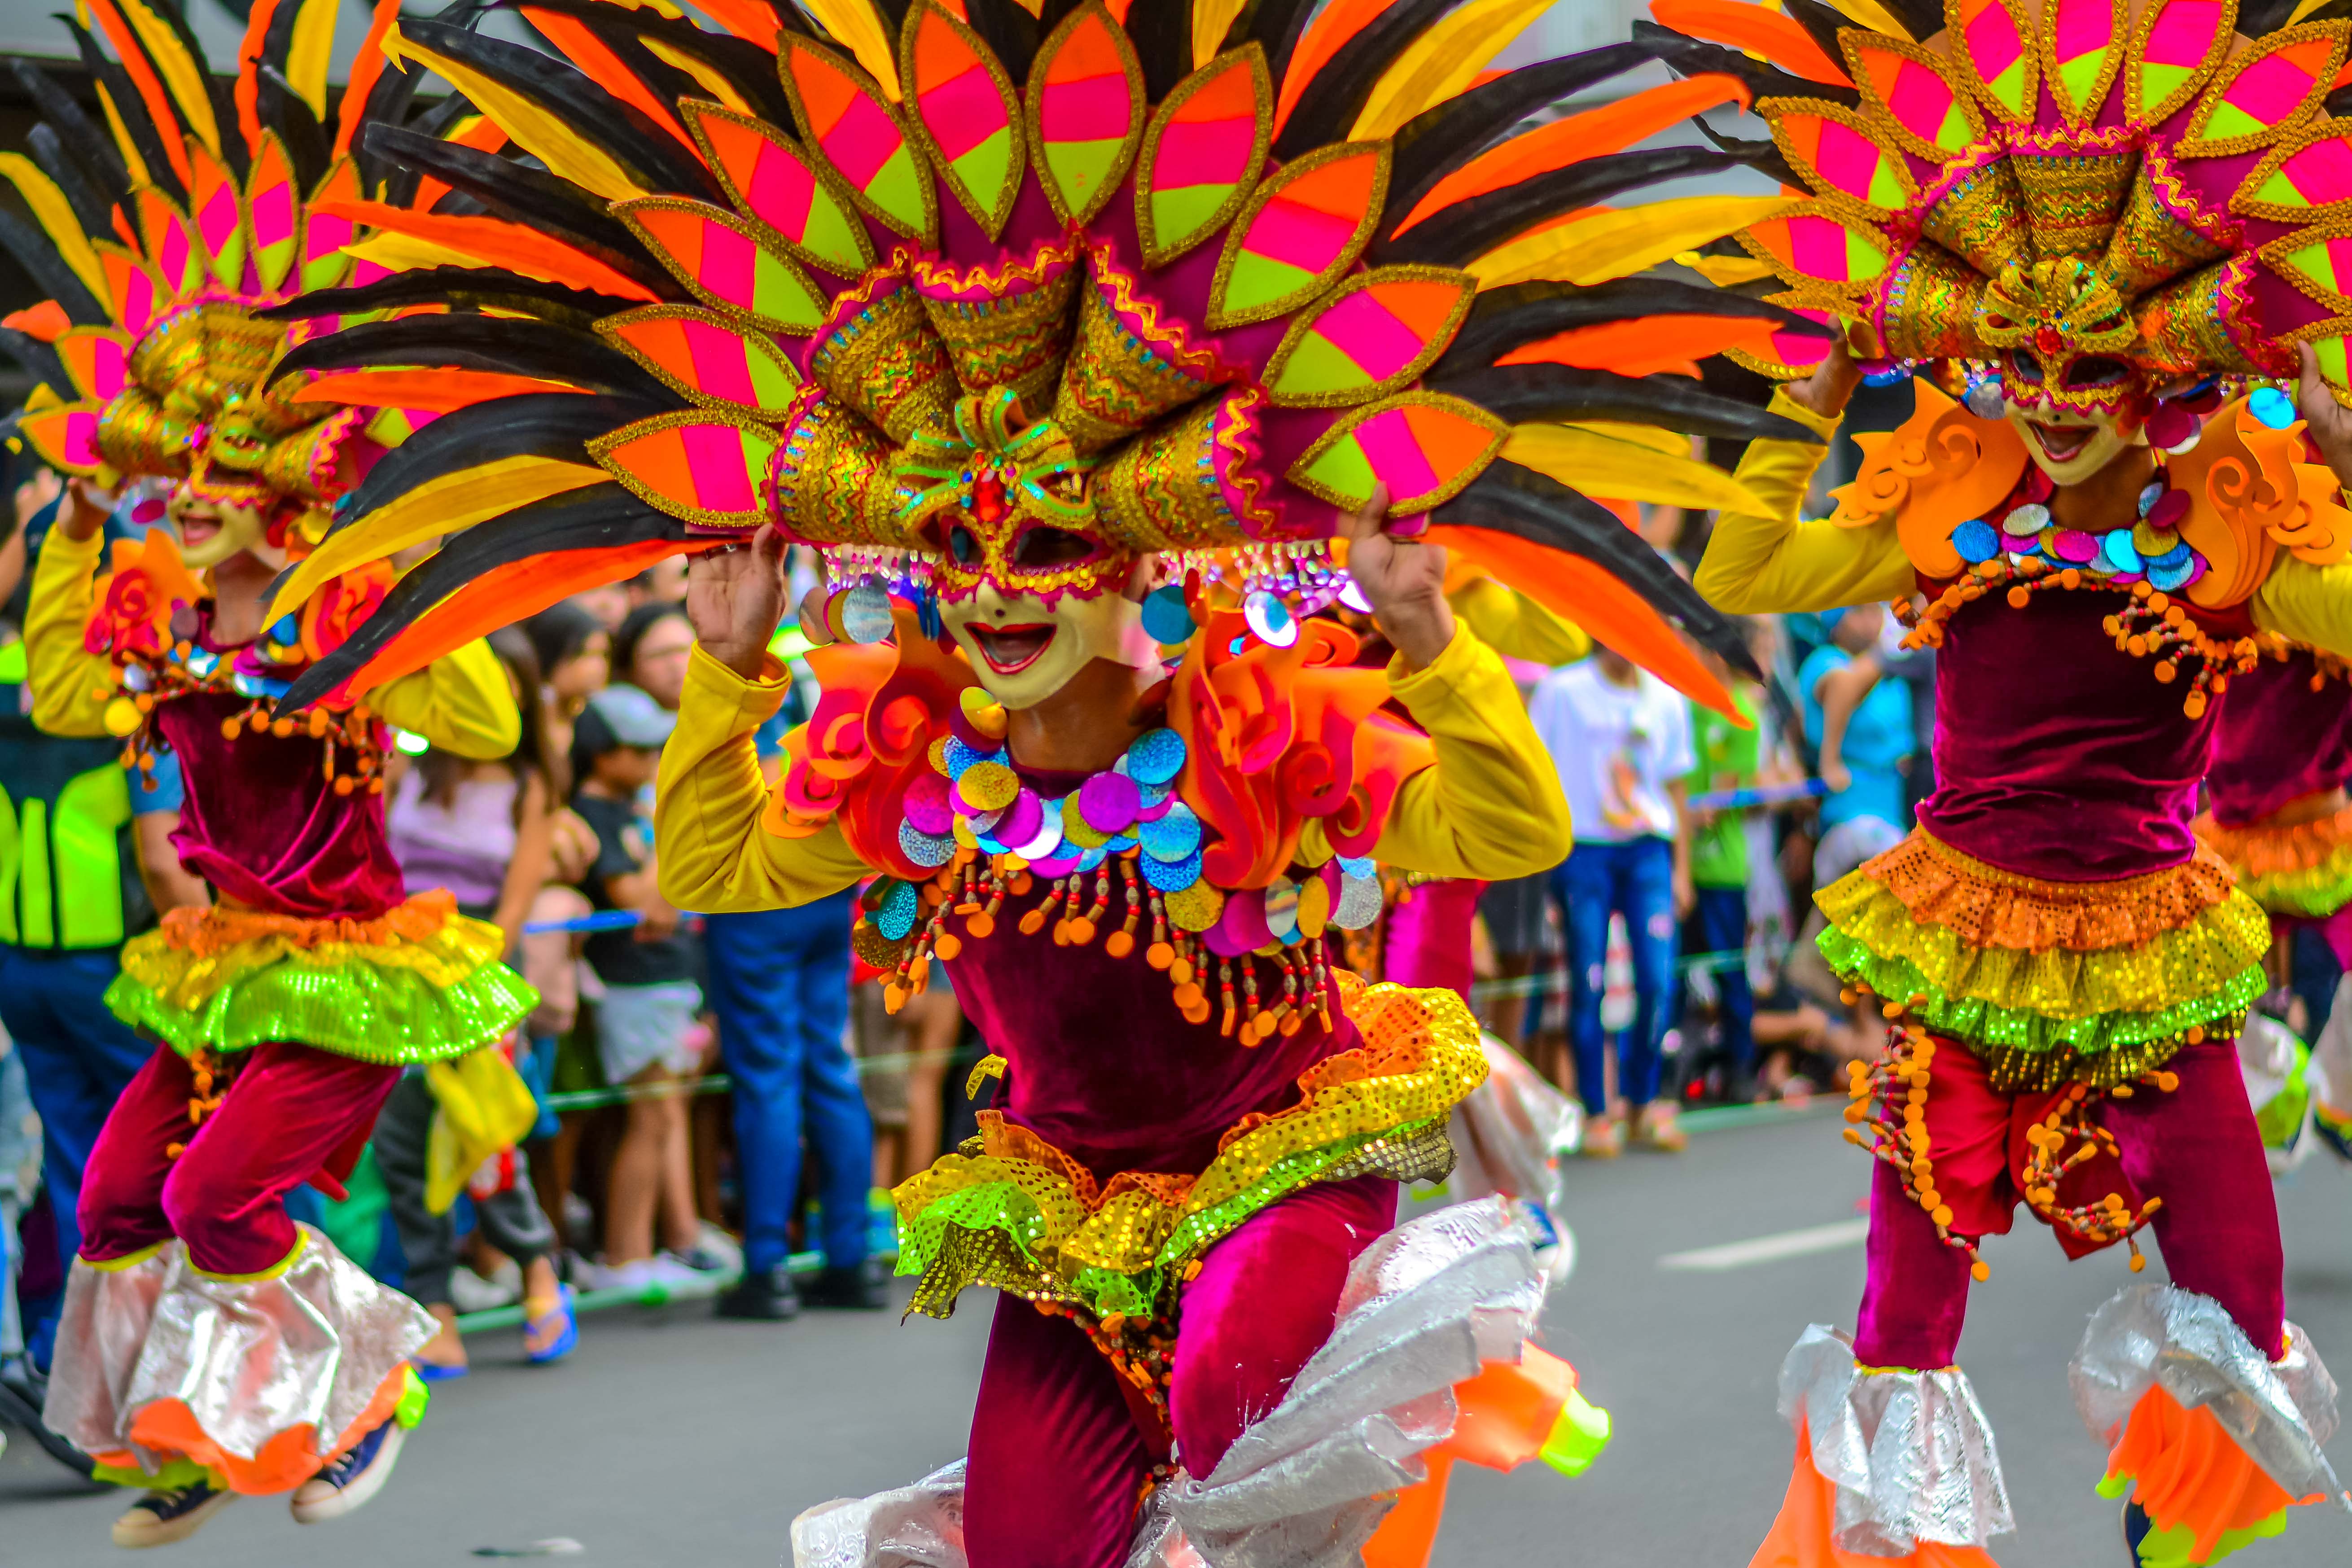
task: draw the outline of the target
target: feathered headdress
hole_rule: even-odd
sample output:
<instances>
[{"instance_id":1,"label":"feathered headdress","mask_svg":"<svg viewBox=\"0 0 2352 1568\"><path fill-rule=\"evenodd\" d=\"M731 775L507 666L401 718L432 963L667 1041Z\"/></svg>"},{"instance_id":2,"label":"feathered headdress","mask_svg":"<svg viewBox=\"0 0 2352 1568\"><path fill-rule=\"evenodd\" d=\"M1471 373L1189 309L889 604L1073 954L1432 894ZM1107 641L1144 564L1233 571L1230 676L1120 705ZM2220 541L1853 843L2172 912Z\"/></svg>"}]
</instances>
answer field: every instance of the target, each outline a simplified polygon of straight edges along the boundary
<instances>
[{"instance_id":1,"label":"feathered headdress","mask_svg":"<svg viewBox=\"0 0 2352 1568\"><path fill-rule=\"evenodd\" d=\"M1698 74L1744 67L1780 153L1811 194L1741 232L1740 241L1790 288L1780 302L1868 324L1889 361L1945 364L2063 408L2158 415L2187 437L2195 427L2155 403L2167 387L2210 375L2293 377L2297 342L2311 342L2341 395L2352 277L2352 120L2332 118L2352 97L2340 89L2351 26L2341 0L1844 0L1838 11L1813 0L1790 0L1784 14L1727 0L1659 0L1634 37L1679 69ZM1824 352L1819 341L1790 341L1748 363L1780 375L1803 374Z\"/></svg>"},{"instance_id":2,"label":"feathered headdress","mask_svg":"<svg viewBox=\"0 0 2352 1568\"><path fill-rule=\"evenodd\" d=\"M952 567L939 526L949 513L1083 530L1123 550L1184 552L1207 577L1286 591L1334 580L1313 559L1338 516L1385 484L1394 510L1696 694L1722 698L1664 620L1744 664L1737 637L1601 500L1733 504L1738 487L1689 456L1688 436L1804 437L1802 430L1690 380L1694 356L1823 330L1780 307L1633 275L1780 205L1776 199L1696 197L1628 213L1610 204L1643 184L1773 157L1771 148L1622 150L1708 105L1748 97L1735 76L1675 83L1562 120L1538 118L1648 57L1628 45L1489 75L1483 68L1549 0L1340 0L1317 12L1303 0L1097 1L814 0L803 10L751 0L703 5L725 32L617 0L541 0L520 8L552 54L433 22L404 22L387 47L454 84L484 119L445 137L370 125L359 145L446 187L433 208L353 210L374 232L357 254L406 268L373 285L315 295L302 310L447 309L311 339L280 369L448 375L445 405L466 407L378 469L306 571L322 573L449 534L297 700L361 670L381 680L482 629L703 539L736 536L772 520L860 574L902 584Z\"/></svg>"},{"instance_id":3,"label":"feathered headdress","mask_svg":"<svg viewBox=\"0 0 2352 1568\"><path fill-rule=\"evenodd\" d=\"M103 131L38 67L10 62L42 116L23 153L0 153L0 165L40 225L0 220L0 238L51 297L6 319L0 340L39 380L15 427L52 466L79 476L170 476L213 498L260 510L277 540L299 552L324 532L333 504L407 428L409 416L331 386L273 378L289 331L257 310L351 277L352 206L363 184L349 145L363 113L390 120L404 109L415 79L386 73L373 42L392 26L397 0L377 5L371 42L331 114L325 70L341 0L257 0L232 80L213 77L175 5L147 0L87 0L83 15L98 30L68 21L104 112Z\"/></svg>"}]
</instances>

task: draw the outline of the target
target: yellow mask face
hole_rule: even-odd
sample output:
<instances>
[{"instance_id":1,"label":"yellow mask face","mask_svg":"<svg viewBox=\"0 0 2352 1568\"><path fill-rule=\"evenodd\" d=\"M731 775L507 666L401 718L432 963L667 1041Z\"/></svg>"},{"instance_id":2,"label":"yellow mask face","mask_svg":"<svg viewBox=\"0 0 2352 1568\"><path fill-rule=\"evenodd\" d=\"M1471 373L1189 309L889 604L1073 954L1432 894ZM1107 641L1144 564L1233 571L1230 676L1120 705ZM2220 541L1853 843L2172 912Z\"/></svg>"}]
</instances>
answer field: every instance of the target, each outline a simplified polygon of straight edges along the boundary
<instances>
[{"instance_id":1,"label":"yellow mask face","mask_svg":"<svg viewBox=\"0 0 2352 1568\"><path fill-rule=\"evenodd\" d=\"M984 580L973 590L953 601L942 599L940 614L946 627L964 651L980 683L1008 710L1029 709L1051 697L1097 658L1133 668L1146 668L1158 662L1157 647L1142 627L1139 606L1118 591L1084 595L1064 592L1049 600L1029 593L1007 593L992 580Z\"/></svg>"},{"instance_id":2,"label":"yellow mask face","mask_svg":"<svg viewBox=\"0 0 2352 1568\"><path fill-rule=\"evenodd\" d=\"M2146 443L2145 426L2137 419L2111 412L2076 412L2010 403L2005 416L2023 439L2031 458L2055 484L2063 487L2084 482L2100 472L2127 448Z\"/></svg>"},{"instance_id":3,"label":"yellow mask face","mask_svg":"<svg viewBox=\"0 0 2352 1568\"><path fill-rule=\"evenodd\" d=\"M266 526L258 510L208 495L184 479L175 487L167 509L180 537L182 560L194 571L206 570L248 550L267 562L282 555L268 545Z\"/></svg>"}]
</instances>

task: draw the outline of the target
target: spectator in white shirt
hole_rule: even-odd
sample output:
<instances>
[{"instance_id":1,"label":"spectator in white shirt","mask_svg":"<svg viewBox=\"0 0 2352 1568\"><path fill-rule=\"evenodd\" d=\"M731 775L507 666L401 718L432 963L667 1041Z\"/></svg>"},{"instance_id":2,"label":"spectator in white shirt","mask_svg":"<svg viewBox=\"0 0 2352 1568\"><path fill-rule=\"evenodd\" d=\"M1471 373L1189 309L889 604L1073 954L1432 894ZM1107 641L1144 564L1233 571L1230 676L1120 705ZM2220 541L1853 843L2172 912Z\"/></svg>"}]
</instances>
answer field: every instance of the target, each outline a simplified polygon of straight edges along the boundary
<instances>
[{"instance_id":1,"label":"spectator in white shirt","mask_svg":"<svg viewBox=\"0 0 2352 1568\"><path fill-rule=\"evenodd\" d=\"M1583 1152L1601 1158L1618 1153L1626 1133L1611 1113L1605 1085L1605 1041L1601 1016L1611 914L1623 915L1631 944L1636 1002L1633 1022L1618 1040L1618 1089L1632 1112L1632 1137L1647 1147L1676 1152L1685 1144L1670 1100L1659 1102L1661 1048L1673 987L1679 919L1694 903L1689 867L1690 836L1684 780L1696 765L1689 706L1683 695L1606 647L1591 658L1559 670L1537 686L1529 713L1554 762L1573 816L1574 844L1570 858L1552 873L1552 894L1563 909L1570 985L1570 1028L1579 1092L1589 1117Z\"/></svg>"}]
</instances>

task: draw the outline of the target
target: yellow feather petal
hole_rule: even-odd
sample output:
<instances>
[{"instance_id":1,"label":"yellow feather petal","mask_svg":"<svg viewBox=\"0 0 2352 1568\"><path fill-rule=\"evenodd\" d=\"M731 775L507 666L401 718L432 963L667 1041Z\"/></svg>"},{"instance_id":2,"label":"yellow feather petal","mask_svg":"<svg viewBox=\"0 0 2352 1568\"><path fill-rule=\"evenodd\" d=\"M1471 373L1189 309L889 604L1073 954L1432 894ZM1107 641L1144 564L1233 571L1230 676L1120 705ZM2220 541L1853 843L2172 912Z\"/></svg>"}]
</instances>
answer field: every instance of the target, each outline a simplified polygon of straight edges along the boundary
<instances>
[{"instance_id":1,"label":"yellow feather petal","mask_svg":"<svg viewBox=\"0 0 2352 1568\"><path fill-rule=\"evenodd\" d=\"M806 0L806 8L835 40L846 47L892 102L902 99L893 41L870 0Z\"/></svg>"},{"instance_id":2,"label":"yellow feather petal","mask_svg":"<svg viewBox=\"0 0 2352 1568\"><path fill-rule=\"evenodd\" d=\"M548 498L608 479L602 468L531 456L519 456L446 475L414 489L352 526L332 534L300 563L276 595L263 624L303 602L327 579L442 535L448 534Z\"/></svg>"},{"instance_id":3,"label":"yellow feather petal","mask_svg":"<svg viewBox=\"0 0 2352 1568\"><path fill-rule=\"evenodd\" d=\"M1608 439L1633 444L1672 457L1689 457L1691 449L1690 437L1653 426L1606 421L1567 421L1563 427L1583 431Z\"/></svg>"},{"instance_id":4,"label":"yellow feather petal","mask_svg":"<svg viewBox=\"0 0 2352 1568\"><path fill-rule=\"evenodd\" d=\"M0 153L0 174L14 184L59 254L96 300L103 301L110 298L103 269L71 205L60 189L27 158L17 153Z\"/></svg>"},{"instance_id":5,"label":"yellow feather petal","mask_svg":"<svg viewBox=\"0 0 2352 1568\"><path fill-rule=\"evenodd\" d=\"M462 63L404 38L396 26L384 42L392 58L414 61L440 75L499 125L526 151L539 157L552 172L611 201L650 194L635 186L609 155L574 135L556 115Z\"/></svg>"},{"instance_id":6,"label":"yellow feather petal","mask_svg":"<svg viewBox=\"0 0 2352 1568\"><path fill-rule=\"evenodd\" d=\"M153 184L152 177L137 149L108 89L101 83L95 84L102 110L118 152L123 160L133 187Z\"/></svg>"},{"instance_id":7,"label":"yellow feather petal","mask_svg":"<svg viewBox=\"0 0 2352 1568\"><path fill-rule=\"evenodd\" d=\"M1670 456L1642 445L1616 440L1570 426L1533 424L1516 426L1501 451L1504 458L1545 474L1590 496L1712 510L1733 509L1750 513L1763 510L1758 498L1731 475L1686 455Z\"/></svg>"},{"instance_id":8,"label":"yellow feather petal","mask_svg":"<svg viewBox=\"0 0 2352 1568\"><path fill-rule=\"evenodd\" d=\"M118 0L119 8L140 37L141 44L178 107L185 125L216 155L221 152L219 131L201 63L194 59L168 26L142 0Z\"/></svg>"},{"instance_id":9,"label":"yellow feather petal","mask_svg":"<svg viewBox=\"0 0 2352 1568\"><path fill-rule=\"evenodd\" d=\"M1748 257L1703 256L1695 251L1677 254L1673 259L1676 264L1695 270L1719 288L1727 288L1773 276L1772 269L1768 264Z\"/></svg>"},{"instance_id":10,"label":"yellow feather petal","mask_svg":"<svg viewBox=\"0 0 2352 1568\"><path fill-rule=\"evenodd\" d=\"M1192 37L1192 66L1197 69L1213 60L1219 52L1234 21L1243 9L1244 0L1194 0Z\"/></svg>"},{"instance_id":11,"label":"yellow feather petal","mask_svg":"<svg viewBox=\"0 0 2352 1568\"><path fill-rule=\"evenodd\" d=\"M740 113L759 117L759 112L727 78L693 56L667 45L655 37L641 36L639 40L649 52L666 64L692 77L714 100Z\"/></svg>"},{"instance_id":12,"label":"yellow feather petal","mask_svg":"<svg viewBox=\"0 0 2352 1568\"><path fill-rule=\"evenodd\" d=\"M1350 140L1385 139L1418 113L1466 89L1490 60L1551 6L1551 0L1474 0L1422 34L1379 79L1350 133Z\"/></svg>"},{"instance_id":13,"label":"yellow feather petal","mask_svg":"<svg viewBox=\"0 0 2352 1568\"><path fill-rule=\"evenodd\" d=\"M1880 33L1900 38L1909 38L1910 33L1893 16L1874 0L1828 0L1832 6L1856 24Z\"/></svg>"},{"instance_id":14,"label":"yellow feather petal","mask_svg":"<svg viewBox=\"0 0 2352 1568\"><path fill-rule=\"evenodd\" d=\"M296 14L289 51L286 74L290 86L323 122L327 112L327 77L335 39L336 23L341 8L340 0L305 0Z\"/></svg>"},{"instance_id":15,"label":"yellow feather petal","mask_svg":"<svg viewBox=\"0 0 2352 1568\"><path fill-rule=\"evenodd\" d=\"M1751 197L1701 195L1654 202L1633 208L1599 210L1571 222L1509 241L1469 264L1482 290L1525 281L1563 280L1587 286L1635 272L1790 208L1790 198L1780 195Z\"/></svg>"}]
</instances>

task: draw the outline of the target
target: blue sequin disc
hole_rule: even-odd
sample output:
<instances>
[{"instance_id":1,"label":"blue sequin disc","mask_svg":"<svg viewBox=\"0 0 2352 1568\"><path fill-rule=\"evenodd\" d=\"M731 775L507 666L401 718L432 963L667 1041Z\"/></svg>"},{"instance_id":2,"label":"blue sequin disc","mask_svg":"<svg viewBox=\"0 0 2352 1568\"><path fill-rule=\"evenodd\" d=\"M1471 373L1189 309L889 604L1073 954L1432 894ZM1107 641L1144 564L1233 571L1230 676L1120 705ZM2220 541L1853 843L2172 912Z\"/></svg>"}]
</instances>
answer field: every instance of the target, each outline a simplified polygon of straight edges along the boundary
<instances>
[{"instance_id":1,"label":"blue sequin disc","mask_svg":"<svg viewBox=\"0 0 2352 1568\"><path fill-rule=\"evenodd\" d=\"M1194 854L1201 843L1202 832L1199 818L1189 807L1178 802L1160 819L1141 824L1138 834L1146 855L1152 859L1170 862L1181 861Z\"/></svg>"},{"instance_id":2,"label":"blue sequin disc","mask_svg":"<svg viewBox=\"0 0 2352 1568\"><path fill-rule=\"evenodd\" d=\"M1999 553L2000 547L2000 534L1991 525L1980 519L1962 522L1952 533L1951 542L1956 551L1965 562L1973 564L1991 559Z\"/></svg>"},{"instance_id":3,"label":"blue sequin disc","mask_svg":"<svg viewBox=\"0 0 2352 1568\"><path fill-rule=\"evenodd\" d=\"M1162 861L1147 855L1140 858L1140 868L1143 878L1151 887L1164 892L1180 890L1192 886L1200 879L1202 867L1201 856L1196 852L1174 861Z\"/></svg>"},{"instance_id":4,"label":"blue sequin disc","mask_svg":"<svg viewBox=\"0 0 2352 1568\"><path fill-rule=\"evenodd\" d=\"M919 898L913 884L902 881L894 884L883 899L873 917L877 927L887 940L895 942L904 939L914 928L919 914Z\"/></svg>"},{"instance_id":5,"label":"blue sequin disc","mask_svg":"<svg viewBox=\"0 0 2352 1568\"><path fill-rule=\"evenodd\" d=\"M2284 429L2297 419L2298 414L2293 400L2284 392L2274 387L2263 387L2253 392L2248 401L2249 411L2266 426L2273 429Z\"/></svg>"},{"instance_id":6,"label":"blue sequin disc","mask_svg":"<svg viewBox=\"0 0 2352 1568\"><path fill-rule=\"evenodd\" d=\"M1129 774L1140 784L1158 785L1169 784L1181 771L1187 757L1186 742L1175 731L1162 727L1146 732L1132 742L1125 755Z\"/></svg>"},{"instance_id":7,"label":"blue sequin disc","mask_svg":"<svg viewBox=\"0 0 2352 1568\"><path fill-rule=\"evenodd\" d=\"M2117 572L2137 573L2143 569L2143 559L2134 542L2132 530L2119 528L2105 534L2102 541L2102 552Z\"/></svg>"},{"instance_id":8,"label":"blue sequin disc","mask_svg":"<svg viewBox=\"0 0 2352 1568\"><path fill-rule=\"evenodd\" d=\"M946 739L943 755L948 776L951 779L958 777L969 767L979 762L1000 760L1001 751L980 752L951 734Z\"/></svg>"}]
</instances>

